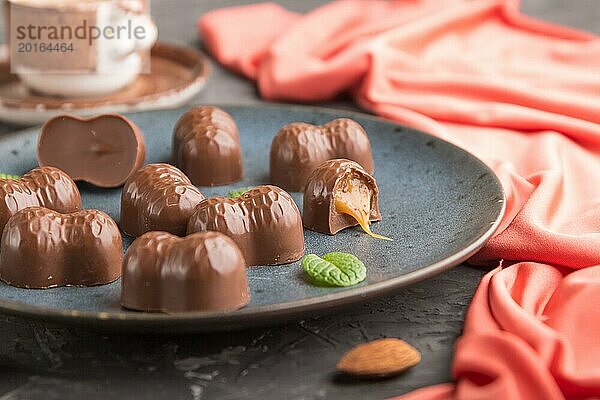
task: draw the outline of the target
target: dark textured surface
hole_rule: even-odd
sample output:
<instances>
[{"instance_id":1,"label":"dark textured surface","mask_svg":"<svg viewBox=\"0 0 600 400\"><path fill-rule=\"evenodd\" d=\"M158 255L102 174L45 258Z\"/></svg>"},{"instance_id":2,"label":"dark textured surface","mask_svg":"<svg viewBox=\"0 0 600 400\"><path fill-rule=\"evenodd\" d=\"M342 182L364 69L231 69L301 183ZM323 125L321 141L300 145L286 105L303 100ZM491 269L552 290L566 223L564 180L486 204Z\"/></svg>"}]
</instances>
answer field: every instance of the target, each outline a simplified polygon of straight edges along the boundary
<instances>
[{"instance_id":1,"label":"dark textured surface","mask_svg":"<svg viewBox=\"0 0 600 400\"><path fill-rule=\"evenodd\" d=\"M499 183L487 167L465 151L431 136L377 118L309 107L268 105L264 106L228 106L223 109L231 114L239 126L246 174L242 181L231 185L200 188L206 197L225 196L235 188L256 186L268 183L269 165L267 159L270 143L278 128L293 120L319 124L337 117L351 116L369 132L380 195L379 200L382 221L373 225L379 234L394 238L394 241L375 240L356 227L328 236L308 230L304 232L306 253L323 254L333 251L349 252L361 259L369 269L367 279L355 287L341 288L325 288L307 284L298 261L284 266L263 266L247 270L253 299L245 309L229 314L226 322L212 314L175 319L165 315L153 315L152 326L158 326L157 316L169 321L172 329L198 330L246 326L263 323L291 312L312 315L324 306L358 301L426 277L461 261L482 244L481 237L488 236L495 227L502 209L502 190ZM119 310L120 281L109 285L86 288L60 288L44 291L30 291L0 284L0 309L11 307L2 300L10 300L34 306L54 309L46 312L36 311L43 316L51 316L55 310L104 313L95 317L99 326L128 318L119 324L132 330L144 322L145 315ZM170 160L171 129L184 109L135 114L129 116L144 132L147 150L147 162L152 163ZM0 138L0 153L7 154L0 162L0 170L13 174L22 174L35 165L35 144L39 130L35 128ZM99 189L86 185L79 185L84 208L96 208L105 211L114 219L119 220L121 189ZM270 215L265 209L266 201L260 201L254 200L256 215L249 220L257 221L261 215ZM299 215L286 223L290 227L295 220L300 231L291 228L288 235L301 234L301 220ZM301 210L302 193L291 193ZM280 253L295 260L297 252ZM255 265L254 259L246 257L250 265Z\"/></svg>"},{"instance_id":2,"label":"dark textured surface","mask_svg":"<svg viewBox=\"0 0 600 400\"><path fill-rule=\"evenodd\" d=\"M13 318L0 318L0 393L3 399L137 399L158 398L181 399L348 399L383 398L419 387L450 380L449 369L454 342L461 330L464 313L484 270L461 266L453 269L431 280L400 290L396 295L370 302L337 315L317 318L264 330L182 336L137 336L107 335L46 325ZM417 347L423 354L423 361L415 369L397 378L378 382L352 382L334 374L334 367L339 356L353 345L384 336L402 337ZM154 0L154 13L158 20L162 39L184 43L196 43L194 24L198 15L207 9L238 2L227 0ZM600 5L597 0L523 0L523 10L529 14L599 33ZM198 102L258 101L252 84L214 65L213 74L205 90L198 98ZM324 2L311 0L281 2L286 6L302 12ZM337 107L352 108L348 102L336 102ZM0 124L0 132L10 132L12 127Z\"/></svg>"}]
</instances>

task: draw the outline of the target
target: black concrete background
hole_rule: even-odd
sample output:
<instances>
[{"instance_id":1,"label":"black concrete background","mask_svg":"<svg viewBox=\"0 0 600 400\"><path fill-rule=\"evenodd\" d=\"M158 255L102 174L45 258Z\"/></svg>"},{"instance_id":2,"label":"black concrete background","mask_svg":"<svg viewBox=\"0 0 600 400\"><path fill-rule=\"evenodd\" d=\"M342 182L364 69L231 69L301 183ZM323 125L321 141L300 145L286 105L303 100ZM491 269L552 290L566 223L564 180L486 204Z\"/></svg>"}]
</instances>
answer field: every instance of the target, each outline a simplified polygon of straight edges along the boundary
<instances>
[{"instance_id":1,"label":"black concrete background","mask_svg":"<svg viewBox=\"0 0 600 400\"><path fill-rule=\"evenodd\" d=\"M295 399L347 399L384 398L403 393L422 386L450 381L449 369L455 340L460 333L465 311L485 269L459 266L431 280L400 290L394 295L334 315L320 316L286 325L247 331L173 336L166 330L164 335L116 335L57 326L9 317L0 316L0 400L141 399ZM416 346L423 354L423 361L411 371L397 378L379 381L353 381L335 373L335 364L339 357L354 345L381 337L401 337ZM153 0L153 13L158 22L162 40L200 46L195 29L196 18L209 9L243 2L226 0ZM600 34L600 2L596 0L523 0L523 10L528 14L591 31ZM259 102L253 85L242 78L225 71L213 62L213 72L209 83L196 102ZM314 0L279 2L296 11L307 11L324 2ZM341 100L325 105L353 109L350 102ZM0 134L12 131L16 127L0 124Z\"/></svg>"}]
</instances>

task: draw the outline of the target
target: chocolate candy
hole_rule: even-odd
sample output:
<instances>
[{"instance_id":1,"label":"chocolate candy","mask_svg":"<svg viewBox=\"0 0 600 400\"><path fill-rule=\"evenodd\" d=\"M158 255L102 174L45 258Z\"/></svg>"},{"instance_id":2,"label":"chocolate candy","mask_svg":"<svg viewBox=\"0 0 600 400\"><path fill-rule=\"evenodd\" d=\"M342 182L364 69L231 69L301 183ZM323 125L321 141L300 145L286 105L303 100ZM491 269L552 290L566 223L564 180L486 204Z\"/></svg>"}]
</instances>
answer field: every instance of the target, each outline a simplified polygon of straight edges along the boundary
<instances>
[{"instance_id":1,"label":"chocolate candy","mask_svg":"<svg viewBox=\"0 0 600 400\"><path fill-rule=\"evenodd\" d=\"M175 164L184 171L196 186L208 186L223 185L239 181L243 176L243 170L242 155L237 125L231 116L223 110L208 106L198 106L188 111L180 118L175 127L173 137L173 159Z\"/></svg>"},{"instance_id":2,"label":"chocolate candy","mask_svg":"<svg viewBox=\"0 0 600 400\"><path fill-rule=\"evenodd\" d=\"M221 197L215 198L208 198L200 203L190 218L188 225L188 234L195 232L208 231L216 231L221 232L231 237L240 248L248 265L272 265L283 264L298 260L304 254L304 240L302 222L298 208L289 194L278 187L272 186L260 186L254 188L235 199Z\"/></svg>"},{"instance_id":3,"label":"chocolate candy","mask_svg":"<svg viewBox=\"0 0 600 400\"><path fill-rule=\"evenodd\" d=\"M364 170L358 163L345 159L333 159L325 162L315 169L309 177L304 194L303 209L303 221L306 228L323 233L334 234L346 228L359 224L369 234L374 237L384 239L388 238L372 233L369 226L370 221L377 221L381 220L378 202L379 191L375 179Z\"/></svg>"},{"instance_id":4,"label":"chocolate candy","mask_svg":"<svg viewBox=\"0 0 600 400\"><path fill-rule=\"evenodd\" d=\"M88 286L104 284L114 281L120 276L123 250L122 239L117 224L106 214L97 210L84 210L68 214L64 214L41 207L33 207L20 211L10 218L3 232L0 247L0 279L11 285L24 288L47 288L59 286Z\"/></svg>"},{"instance_id":5,"label":"chocolate candy","mask_svg":"<svg viewBox=\"0 0 600 400\"><path fill-rule=\"evenodd\" d=\"M42 206L63 213L75 212L81 209L81 198L77 186L69 176L58 168L51 167L35 168L19 179L0 179L0 231L3 229L9 218L22 209L35 206Z\"/></svg>"},{"instance_id":6,"label":"chocolate candy","mask_svg":"<svg viewBox=\"0 0 600 400\"><path fill-rule=\"evenodd\" d=\"M42 127L38 145L38 161L40 166L54 166L60 168L72 177L75 181L81 180L100 187L111 188L123 185L130 175L142 166L145 158L145 146L143 137L139 128L132 122L123 116L115 114L109 114L86 119L66 115L58 116L50 120Z\"/></svg>"},{"instance_id":7,"label":"chocolate candy","mask_svg":"<svg viewBox=\"0 0 600 400\"><path fill-rule=\"evenodd\" d=\"M120 217L121 227L126 234L133 236L139 236L146 232L153 231L165 231L180 236L185 235L187 222L197 204L205 198L202 194L190 181L184 173L172 165L159 163L146 165L135 173L125 184L121 198L121 213Z\"/></svg>"},{"instance_id":8,"label":"chocolate candy","mask_svg":"<svg viewBox=\"0 0 600 400\"><path fill-rule=\"evenodd\" d=\"M372 174L374 169L370 143L366 133L360 124L350 119L342 118L333 120L323 125L319 126L298 122L287 125L280 129L272 141L270 157L270 175L271 183L290 191L303 191L308 177L313 170L324 161L335 158L346 158L358 162L368 173Z\"/></svg>"},{"instance_id":9,"label":"chocolate candy","mask_svg":"<svg viewBox=\"0 0 600 400\"><path fill-rule=\"evenodd\" d=\"M245 261L241 252L234 242L226 236L217 232L209 232L195 233L182 239L165 232L149 232L135 240L126 253L123 264L122 294L121 301L122 306L130 309L146 311L180 312L191 311L231 311L245 306L250 300Z\"/></svg>"}]
</instances>

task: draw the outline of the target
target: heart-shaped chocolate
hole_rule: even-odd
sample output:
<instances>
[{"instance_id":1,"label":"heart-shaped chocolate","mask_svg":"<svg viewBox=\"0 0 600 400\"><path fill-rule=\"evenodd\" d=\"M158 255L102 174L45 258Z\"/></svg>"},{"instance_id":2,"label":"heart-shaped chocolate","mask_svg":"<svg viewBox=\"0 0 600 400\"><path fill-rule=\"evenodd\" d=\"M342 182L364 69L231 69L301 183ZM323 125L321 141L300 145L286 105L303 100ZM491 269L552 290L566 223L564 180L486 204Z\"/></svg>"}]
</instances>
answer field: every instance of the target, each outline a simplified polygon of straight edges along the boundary
<instances>
[{"instance_id":1,"label":"heart-shaped chocolate","mask_svg":"<svg viewBox=\"0 0 600 400\"><path fill-rule=\"evenodd\" d=\"M121 305L126 308L144 311L181 312L190 311L231 311L245 306L250 300L245 261L240 250L230 238L218 232L207 232L197 233L181 238L165 232L148 232L135 240L126 253L123 264L123 271Z\"/></svg>"},{"instance_id":2,"label":"heart-shaped chocolate","mask_svg":"<svg viewBox=\"0 0 600 400\"><path fill-rule=\"evenodd\" d=\"M239 181L243 176L242 154L237 125L231 116L219 108L208 106L198 106L185 113L176 124L173 135L173 161L190 179L195 186L212 186L223 185Z\"/></svg>"},{"instance_id":3,"label":"heart-shaped chocolate","mask_svg":"<svg viewBox=\"0 0 600 400\"><path fill-rule=\"evenodd\" d=\"M195 208L204 198L201 192L193 185L185 174L174 166L167 164L160 163L156 164L149 164L138 170L126 183L122 191L120 223L124 232L132 236L139 236L146 232L153 231L164 231L181 236L185 235L188 220Z\"/></svg>"},{"instance_id":4,"label":"heart-shaped chocolate","mask_svg":"<svg viewBox=\"0 0 600 400\"><path fill-rule=\"evenodd\" d=\"M134 123L123 116L116 114L106 114L87 119L66 115L58 116L46 122L42 127L38 143L38 161L40 166L52 166L60 168L77 181L82 180L97 186L108 188L121 186L128 179L130 175L142 166L145 158L145 145L142 133Z\"/></svg>"},{"instance_id":5,"label":"heart-shaped chocolate","mask_svg":"<svg viewBox=\"0 0 600 400\"><path fill-rule=\"evenodd\" d=\"M45 207L63 213L70 213L80 210L82 205L80 193L74 181L65 173L57 168L51 167L35 168L18 179L0 179L0 233L10 217L19 211L29 207L38 206Z\"/></svg>"},{"instance_id":6,"label":"heart-shaped chocolate","mask_svg":"<svg viewBox=\"0 0 600 400\"><path fill-rule=\"evenodd\" d=\"M254 188L235 199L219 197L205 199L199 204L189 220L187 232L217 231L225 234L234 240L241 250L248 265L274 265L290 263L301 258L304 253L304 237L301 216L297 206L289 194L280 188L267 185Z\"/></svg>"},{"instance_id":7,"label":"heart-shaped chocolate","mask_svg":"<svg viewBox=\"0 0 600 400\"><path fill-rule=\"evenodd\" d=\"M289 124L280 129L272 141L270 156L270 182L289 191L303 191L308 177L315 168L328 159L344 158L358 162L368 173L373 174L374 166L370 142L366 133L360 124L350 119L340 118L319 126L298 122Z\"/></svg>"},{"instance_id":8,"label":"heart-shaped chocolate","mask_svg":"<svg viewBox=\"0 0 600 400\"><path fill-rule=\"evenodd\" d=\"M84 210L68 214L64 214L41 207L31 207L17 213L9 219L3 232L0 247L0 279L10 285L26 288L47 288L61 286L90 286L104 284L114 281L121 275L121 267L123 252L122 238L117 225L107 214L97 210Z\"/></svg>"}]
</instances>

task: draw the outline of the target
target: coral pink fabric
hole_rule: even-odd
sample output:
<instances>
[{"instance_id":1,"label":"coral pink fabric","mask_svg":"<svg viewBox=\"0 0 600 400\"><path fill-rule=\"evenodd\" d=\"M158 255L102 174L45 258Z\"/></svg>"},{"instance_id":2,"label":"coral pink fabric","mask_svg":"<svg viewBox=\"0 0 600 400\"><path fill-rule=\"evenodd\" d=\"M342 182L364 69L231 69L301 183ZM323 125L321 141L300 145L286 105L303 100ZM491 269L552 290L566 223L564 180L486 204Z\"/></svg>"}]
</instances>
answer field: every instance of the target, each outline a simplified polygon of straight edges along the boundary
<instances>
[{"instance_id":1,"label":"coral pink fabric","mask_svg":"<svg viewBox=\"0 0 600 400\"><path fill-rule=\"evenodd\" d=\"M332 2L302 17L271 3L216 10L203 16L198 26L208 48L221 63L257 81L261 95L267 99L309 102L327 100L347 91L367 110L444 138L476 154L496 171L507 194L507 213L497 234L470 262L487 265L501 259L517 263L504 269L497 268L485 276L468 311L464 334L458 343L452 372L458 383L422 389L403 399L576 399L600 396L600 307L600 254L600 39L590 34L532 19L521 14L516 0L349 0Z\"/></svg>"}]
</instances>

